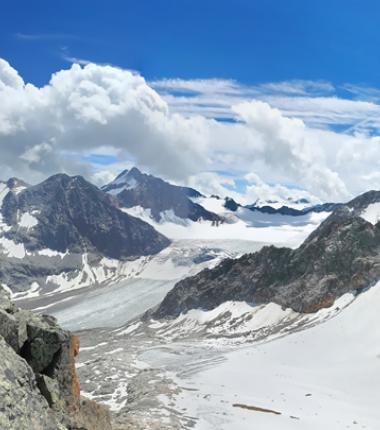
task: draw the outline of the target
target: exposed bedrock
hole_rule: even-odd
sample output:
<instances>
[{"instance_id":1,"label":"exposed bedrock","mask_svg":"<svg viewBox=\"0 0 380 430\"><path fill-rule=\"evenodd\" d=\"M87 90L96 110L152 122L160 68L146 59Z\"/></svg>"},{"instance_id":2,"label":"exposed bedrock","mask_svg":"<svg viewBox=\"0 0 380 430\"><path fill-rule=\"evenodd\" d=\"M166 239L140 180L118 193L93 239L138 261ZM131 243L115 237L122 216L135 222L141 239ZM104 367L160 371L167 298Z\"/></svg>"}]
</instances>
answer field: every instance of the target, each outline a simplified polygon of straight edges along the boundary
<instances>
[{"instance_id":1,"label":"exposed bedrock","mask_svg":"<svg viewBox=\"0 0 380 430\"><path fill-rule=\"evenodd\" d=\"M13 305L4 289L0 288L0 429L5 430L111 430L109 410L105 407L80 396L80 386L75 367L75 357L79 351L79 338L60 328L53 317L47 316L40 317L28 311L22 310Z\"/></svg>"}]
</instances>

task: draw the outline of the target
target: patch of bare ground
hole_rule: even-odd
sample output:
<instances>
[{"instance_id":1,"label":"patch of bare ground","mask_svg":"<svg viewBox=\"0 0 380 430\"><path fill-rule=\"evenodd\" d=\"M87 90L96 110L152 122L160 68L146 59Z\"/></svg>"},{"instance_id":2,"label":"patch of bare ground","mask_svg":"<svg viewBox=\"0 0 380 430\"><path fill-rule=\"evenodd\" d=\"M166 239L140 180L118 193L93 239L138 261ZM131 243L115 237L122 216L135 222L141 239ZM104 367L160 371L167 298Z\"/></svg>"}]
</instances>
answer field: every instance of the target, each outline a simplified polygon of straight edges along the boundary
<instances>
[{"instance_id":1,"label":"patch of bare ground","mask_svg":"<svg viewBox=\"0 0 380 430\"><path fill-rule=\"evenodd\" d=\"M274 410L270 409L263 408L251 405L248 405L236 403L237 404L233 404L233 407L254 411L266 413L271 413L277 415L282 415L282 413Z\"/></svg>"}]
</instances>

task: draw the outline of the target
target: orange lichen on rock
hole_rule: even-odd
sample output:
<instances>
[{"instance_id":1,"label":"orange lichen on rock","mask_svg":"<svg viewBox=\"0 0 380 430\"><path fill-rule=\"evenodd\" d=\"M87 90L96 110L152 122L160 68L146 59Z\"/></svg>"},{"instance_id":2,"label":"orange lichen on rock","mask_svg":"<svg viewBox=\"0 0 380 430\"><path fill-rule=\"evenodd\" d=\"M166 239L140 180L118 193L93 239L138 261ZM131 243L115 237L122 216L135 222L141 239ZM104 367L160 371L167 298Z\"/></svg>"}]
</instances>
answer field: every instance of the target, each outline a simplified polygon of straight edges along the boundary
<instances>
[{"instance_id":1,"label":"orange lichen on rock","mask_svg":"<svg viewBox=\"0 0 380 430\"><path fill-rule=\"evenodd\" d=\"M74 358L79 354L80 345L80 341L78 336L72 335L71 338L70 355L71 361L70 366L70 370L72 382L72 392L74 399L75 402L79 402L80 398L80 382L76 371L75 362Z\"/></svg>"},{"instance_id":2,"label":"orange lichen on rock","mask_svg":"<svg viewBox=\"0 0 380 430\"><path fill-rule=\"evenodd\" d=\"M330 296L325 297L324 299L308 307L304 312L307 313L314 313L318 311L323 308L327 308L331 307L334 303L335 301L335 297L330 295Z\"/></svg>"}]
</instances>

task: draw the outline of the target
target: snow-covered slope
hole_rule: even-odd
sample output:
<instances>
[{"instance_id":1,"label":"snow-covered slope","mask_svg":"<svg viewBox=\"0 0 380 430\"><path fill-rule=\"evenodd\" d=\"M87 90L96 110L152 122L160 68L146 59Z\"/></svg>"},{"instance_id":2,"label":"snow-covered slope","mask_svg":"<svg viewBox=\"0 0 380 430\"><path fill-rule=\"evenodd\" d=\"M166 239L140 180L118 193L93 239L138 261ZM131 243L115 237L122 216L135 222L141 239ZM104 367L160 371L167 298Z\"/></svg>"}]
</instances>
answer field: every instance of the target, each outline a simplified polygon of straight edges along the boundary
<instances>
[{"instance_id":1,"label":"snow-covered slope","mask_svg":"<svg viewBox=\"0 0 380 430\"><path fill-rule=\"evenodd\" d=\"M189 375L177 375L176 383L184 388L175 399L175 408L194 418L196 422L194 429L206 430L226 429L250 430L255 427L264 430L288 430L298 429L319 430L323 429L338 430L359 428L373 430L380 429L379 395L380 379L380 330L378 312L380 304L380 283L355 298L353 303L333 318L312 328L289 335L271 342L240 349L227 355L225 361L210 368L201 368ZM255 410L255 408L270 409L278 414Z\"/></svg>"},{"instance_id":2,"label":"snow-covered slope","mask_svg":"<svg viewBox=\"0 0 380 430\"><path fill-rule=\"evenodd\" d=\"M361 217L372 224L378 224L376 223L380 221L380 202L375 202L377 203L372 203L367 206L361 213Z\"/></svg>"},{"instance_id":3,"label":"snow-covered slope","mask_svg":"<svg viewBox=\"0 0 380 430\"><path fill-rule=\"evenodd\" d=\"M331 308L323 309L314 314L299 314L276 305L252 306L245 303L228 302L211 311L191 311L171 321L137 320L117 330L83 333L84 350L82 354L79 371L85 381L84 388L93 398L111 405L121 423L132 423L134 429L161 428L168 430L227 430L231 429L248 430L255 428L262 430L338 430L362 428L369 430L378 430L380 423L380 414L377 407L380 382L379 353L380 334L377 311L380 304L380 283L357 296L347 294L338 299ZM106 391L103 382L108 380Z\"/></svg>"},{"instance_id":4,"label":"snow-covered slope","mask_svg":"<svg viewBox=\"0 0 380 430\"><path fill-rule=\"evenodd\" d=\"M213 223L206 221L195 222L190 220L179 219L170 211L162 214L161 221L157 222L151 216L150 211L139 206L122 210L130 215L137 217L152 225L160 233L171 239L198 239L221 240L233 239L257 241L296 247L330 214L326 212L314 213L296 217L277 214L265 214L248 210L244 208L240 208L234 213L226 210L222 211L218 200L212 199L208 202L208 206L221 211L219 213L226 221L221 223Z\"/></svg>"},{"instance_id":5,"label":"snow-covered slope","mask_svg":"<svg viewBox=\"0 0 380 430\"><path fill-rule=\"evenodd\" d=\"M147 331L154 334L154 337L160 339L165 342L191 340L208 341L215 347L245 344L261 341L267 341L307 327L316 325L334 316L351 303L356 297L352 294L345 294L334 302L331 307L322 309L313 314L305 314L296 312L289 308L284 308L274 303L255 305L240 301L226 301L212 310L192 309L171 320L162 320L146 319L137 326L135 320L120 329L121 333L130 333L132 337L141 335Z\"/></svg>"}]
</instances>

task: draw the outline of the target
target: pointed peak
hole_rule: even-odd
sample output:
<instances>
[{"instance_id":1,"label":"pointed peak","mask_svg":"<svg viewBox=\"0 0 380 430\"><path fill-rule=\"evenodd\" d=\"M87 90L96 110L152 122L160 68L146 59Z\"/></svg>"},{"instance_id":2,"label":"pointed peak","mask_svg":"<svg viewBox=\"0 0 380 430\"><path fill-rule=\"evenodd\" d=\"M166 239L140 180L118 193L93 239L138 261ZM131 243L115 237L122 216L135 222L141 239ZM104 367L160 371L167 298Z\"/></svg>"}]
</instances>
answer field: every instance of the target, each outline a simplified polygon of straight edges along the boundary
<instances>
[{"instance_id":1,"label":"pointed peak","mask_svg":"<svg viewBox=\"0 0 380 430\"><path fill-rule=\"evenodd\" d=\"M139 177L143 175L144 175L137 167L133 167L129 170L128 175L129 176L131 176L137 178L135 177Z\"/></svg>"},{"instance_id":2,"label":"pointed peak","mask_svg":"<svg viewBox=\"0 0 380 430\"><path fill-rule=\"evenodd\" d=\"M131 173L141 173L141 172L137 167L133 166L129 171Z\"/></svg>"},{"instance_id":3,"label":"pointed peak","mask_svg":"<svg viewBox=\"0 0 380 430\"><path fill-rule=\"evenodd\" d=\"M126 169L124 170L116 176L116 178L111 182L118 182L121 180L123 180L129 177L135 177L133 178L139 177L144 174L136 167L132 167L131 169Z\"/></svg>"},{"instance_id":4,"label":"pointed peak","mask_svg":"<svg viewBox=\"0 0 380 430\"><path fill-rule=\"evenodd\" d=\"M112 193L113 194L117 194L122 191L128 189L132 189L139 185L142 179L145 175L136 167L132 167L130 170L126 169L121 172L113 181L106 185L100 188L104 191Z\"/></svg>"}]
</instances>

